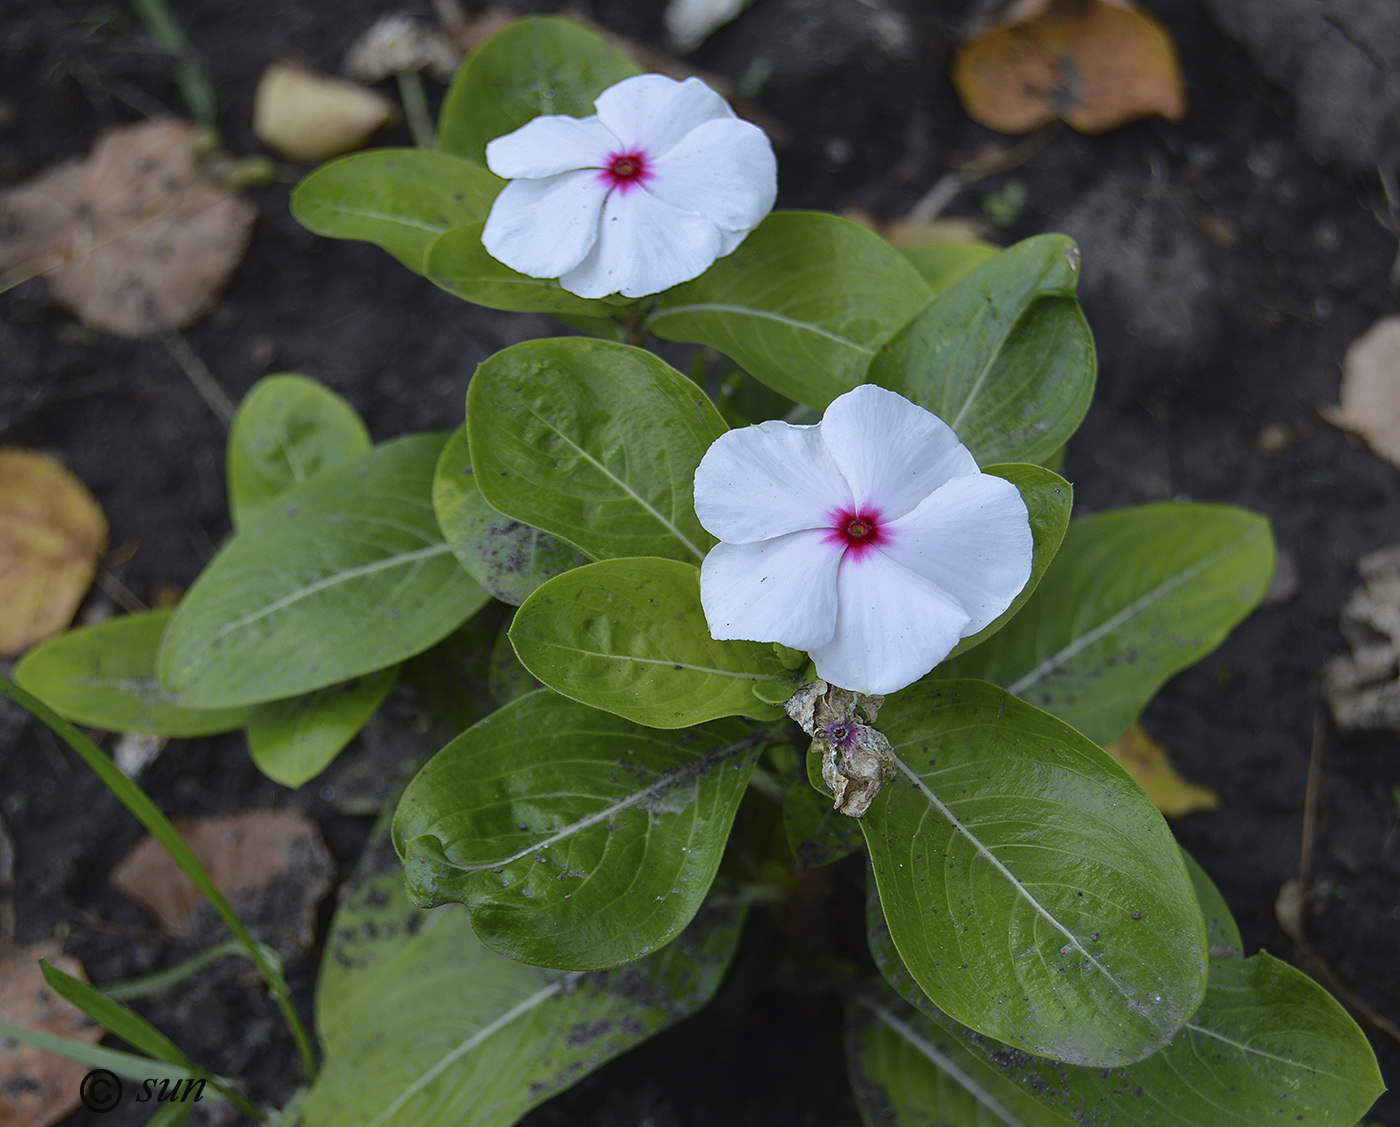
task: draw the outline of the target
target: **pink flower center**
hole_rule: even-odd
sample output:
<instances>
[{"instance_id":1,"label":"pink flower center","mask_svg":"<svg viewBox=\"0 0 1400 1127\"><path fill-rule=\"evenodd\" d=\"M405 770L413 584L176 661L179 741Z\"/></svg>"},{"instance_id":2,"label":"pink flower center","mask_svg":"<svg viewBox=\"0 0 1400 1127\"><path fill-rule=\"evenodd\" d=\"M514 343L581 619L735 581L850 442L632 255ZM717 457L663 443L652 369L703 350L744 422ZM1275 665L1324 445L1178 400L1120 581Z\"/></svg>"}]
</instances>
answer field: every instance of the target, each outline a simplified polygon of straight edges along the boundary
<instances>
[{"instance_id":1,"label":"pink flower center","mask_svg":"<svg viewBox=\"0 0 1400 1127\"><path fill-rule=\"evenodd\" d=\"M650 167L647 155L638 148L620 153L610 153L605 164L602 168L600 178L610 190L615 188L625 195L633 186L644 184L654 175Z\"/></svg>"},{"instance_id":2,"label":"pink flower center","mask_svg":"<svg viewBox=\"0 0 1400 1127\"><path fill-rule=\"evenodd\" d=\"M889 531L882 523L882 512L878 509L868 506L854 510L842 508L827 514L831 525L825 541L841 548L844 553L849 553L857 562L878 545L888 544L890 537Z\"/></svg>"}]
</instances>

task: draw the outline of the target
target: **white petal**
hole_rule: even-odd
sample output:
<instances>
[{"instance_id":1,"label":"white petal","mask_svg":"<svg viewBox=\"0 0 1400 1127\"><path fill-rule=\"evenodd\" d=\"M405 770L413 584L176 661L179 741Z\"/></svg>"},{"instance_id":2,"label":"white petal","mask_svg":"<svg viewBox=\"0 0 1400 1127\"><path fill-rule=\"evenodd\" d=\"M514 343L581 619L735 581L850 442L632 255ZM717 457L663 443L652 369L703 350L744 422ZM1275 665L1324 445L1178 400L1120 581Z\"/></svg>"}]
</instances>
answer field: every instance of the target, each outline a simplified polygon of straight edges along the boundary
<instances>
[{"instance_id":1,"label":"white petal","mask_svg":"<svg viewBox=\"0 0 1400 1127\"><path fill-rule=\"evenodd\" d=\"M1000 477L978 473L949 480L909 514L890 524L890 544L880 548L889 559L929 581L953 597L971 617L963 633L976 633L1006 610L1028 581L1032 566L1033 540L1027 510L1017 488Z\"/></svg>"},{"instance_id":2,"label":"white petal","mask_svg":"<svg viewBox=\"0 0 1400 1127\"><path fill-rule=\"evenodd\" d=\"M612 189L604 203L597 239L588 255L576 267L559 278L562 287L584 298L596 298L619 292L628 297L649 296L700 275L718 256L721 240L719 230L711 221L660 202L643 188L634 187L630 190Z\"/></svg>"},{"instance_id":3,"label":"white petal","mask_svg":"<svg viewBox=\"0 0 1400 1127\"><path fill-rule=\"evenodd\" d=\"M719 543L707 555L701 567L701 600L712 635L716 638L777 642L805 651L830 641L835 628L837 609L836 584L842 551L826 543L824 530L810 530L791 533L757 543L739 544Z\"/></svg>"},{"instance_id":4,"label":"white petal","mask_svg":"<svg viewBox=\"0 0 1400 1127\"><path fill-rule=\"evenodd\" d=\"M545 115L536 118L511 133L491 140L486 147L487 165L493 173L507 179L528 178L537 179L579 169L604 167L609 153L620 147L619 139L595 116L577 118L565 115Z\"/></svg>"},{"instance_id":5,"label":"white petal","mask_svg":"<svg viewBox=\"0 0 1400 1127\"><path fill-rule=\"evenodd\" d=\"M703 215L728 232L751 231L772 209L777 192L776 160L767 137L757 126L737 119L720 119L703 123L688 133L675 147L652 163L653 176L646 188L659 199L681 209Z\"/></svg>"},{"instance_id":6,"label":"white petal","mask_svg":"<svg viewBox=\"0 0 1400 1127\"><path fill-rule=\"evenodd\" d=\"M726 101L699 79L693 77L680 82L655 74L645 74L621 81L603 92L595 101L599 119L628 147L640 147L652 160L664 155L688 133L703 122L717 118L731 118L735 115Z\"/></svg>"},{"instance_id":7,"label":"white petal","mask_svg":"<svg viewBox=\"0 0 1400 1127\"><path fill-rule=\"evenodd\" d=\"M695 473L694 496L697 518L710 533L730 543L753 543L802 529L829 529L831 512L852 506L851 492L823 445L818 426L795 426L777 420L726 432L709 447Z\"/></svg>"},{"instance_id":8,"label":"white petal","mask_svg":"<svg viewBox=\"0 0 1400 1127\"><path fill-rule=\"evenodd\" d=\"M488 253L513 269L535 278L556 278L577 266L596 244L607 189L594 170L580 170L540 179L518 179L506 185L494 202L481 236Z\"/></svg>"},{"instance_id":9,"label":"white petal","mask_svg":"<svg viewBox=\"0 0 1400 1127\"><path fill-rule=\"evenodd\" d=\"M892 561L877 550L857 558L847 551L838 574L836 631L830 642L809 652L820 678L841 687L868 694L892 693L918 680L942 660L963 635L969 617L955 601L936 586Z\"/></svg>"},{"instance_id":10,"label":"white petal","mask_svg":"<svg viewBox=\"0 0 1400 1127\"><path fill-rule=\"evenodd\" d=\"M838 397L829 405L821 423L823 441L851 487L858 506L873 505L887 522L908 513L938 487L954 477L979 472L975 460L944 421L894 392L867 383Z\"/></svg>"}]
</instances>

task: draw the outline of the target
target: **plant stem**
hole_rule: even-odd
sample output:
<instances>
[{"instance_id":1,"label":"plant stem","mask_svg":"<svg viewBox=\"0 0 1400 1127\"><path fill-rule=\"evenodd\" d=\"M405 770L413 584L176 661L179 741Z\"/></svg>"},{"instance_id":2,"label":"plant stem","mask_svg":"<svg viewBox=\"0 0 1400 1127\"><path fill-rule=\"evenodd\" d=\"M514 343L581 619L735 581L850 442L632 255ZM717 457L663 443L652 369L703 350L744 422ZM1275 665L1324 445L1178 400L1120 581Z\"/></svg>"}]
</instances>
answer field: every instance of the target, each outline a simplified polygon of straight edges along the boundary
<instances>
[{"instance_id":1,"label":"plant stem","mask_svg":"<svg viewBox=\"0 0 1400 1127\"><path fill-rule=\"evenodd\" d=\"M183 30L164 0L132 0L133 5L152 37L178 59L172 75L195 121L208 130L216 130L216 102L213 88L195 59Z\"/></svg>"},{"instance_id":2,"label":"plant stem","mask_svg":"<svg viewBox=\"0 0 1400 1127\"><path fill-rule=\"evenodd\" d=\"M416 145L419 149L432 150L435 146L435 129L429 111L420 71L397 71L396 77L407 123Z\"/></svg>"}]
</instances>

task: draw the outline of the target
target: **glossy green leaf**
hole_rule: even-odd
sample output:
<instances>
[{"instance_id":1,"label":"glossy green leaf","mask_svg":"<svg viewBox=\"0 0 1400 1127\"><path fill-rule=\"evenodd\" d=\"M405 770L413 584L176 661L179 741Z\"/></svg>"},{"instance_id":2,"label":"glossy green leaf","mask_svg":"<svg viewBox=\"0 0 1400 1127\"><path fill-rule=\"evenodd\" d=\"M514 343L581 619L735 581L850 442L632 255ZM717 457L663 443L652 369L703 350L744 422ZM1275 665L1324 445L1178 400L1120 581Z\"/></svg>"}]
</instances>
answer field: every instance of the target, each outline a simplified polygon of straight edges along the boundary
<instances>
[{"instance_id":1,"label":"glossy green leaf","mask_svg":"<svg viewBox=\"0 0 1400 1127\"><path fill-rule=\"evenodd\" d=\"M1029 579L1005 612L980 631L961 640L950 653L951 658L978 645L1002 629L1032 596L1059 549L1069 526L1073 495L1073 487L1057 474L1043 467L1025 463L1011 463L984 467L983 472L1009 481L1016 486L1026 504L1033 540L1032 570Z\"/></svg>"},{"instance_id":2,"label":"glossy green leaf","mask_svg":"<svg viewBox=\"0 0 1400 1127\"><path fill-rule=\"evenodd\" d=\"M1087 410L1094 389L1096 366L1092 337L1074 296L1079 267L1078 249L1066 235L1040 235L1014 245L961 277L888 342L870 369L868 378L928 409L948 423L981 464L1008 461L1041 462L1074 433Z\"/></svg>"},{"instance_id":3,"label":"glossy green leaf","mask_svg":"<svg viewBox=\"0 0 1400 1127\"><path fill-rule=\"evenodd\" d=\"M281 373L258 381L243 400L232 425L227 451L227 472L230 508L234 528L244 528L271 509L278 497L321 471L346 463L371 449L370 434L357 412L340 396L316 382L297 375Z\"/></svg>"},{"instance_id":4,"label":"glossy green leaf","mask_svg":"<svg viewBox=\"0 0 1400 1127\"><path fill-rule=\"evenodd\" d=\"M455 904L420 913L408 902L393 850L376 848L371 845L333 920L317 987L317 1024L327 1056L304 1110L307 1127L510 1127L530 1108L584 1077L609 1059L698 1010L714 996L738 943L742 910L707 906L673 944L639 962L615 971L563 972L520 964L488 950L473 934L465 911Z\"/></svg>"},{"instance_id":5,"label":"glossy green leaf","mask_svg":"<svg viewBox=\"0 0 1400 1127\"><path fill-rule=\"evenodd\" d=\"M562 288L557 280L533 278L513 270L488 254L481 241L483 221L452 228L434 239L427 249L423 263L423 272L433 283L461 299L493 309L516 312L537 312L593 318L610 318L615 306L606 301L580 297Z\"/></svg>"},{"instance_id":6,"label":"glossy green leaf","mask_svg":"<svg viewBox=\"0 0 1400 1127\"><path fill-rule=\"evenodd\" d=\"M442 639L490 598L460 567L440 533L431 505L431 483L445 435L422 434L391 441L344 465L323 472L284 495L274 511L234 537L197 580L174 615L162 644L157 665L161 683L185 704L200 707L228 707L265 702L309 692L394 665Z\"/></svg>"},{"instance_id":7,"label":"glossy green leaf","mask_svg":"<svg viewBox=\"0 0 1400 1127\"><path fill-rule=\"evenodd\" d=\"M173 612L164 609L113 618L95 626L76 628L30 650L15 666L14 678L22 687L44 700L61 715L78 723L115 732L139 732L171 737L194 737L238 729L246 723L250 711L245 708L198 709L181 706L173 695L161 688L156 676L156 660L160 643Z\"/></svg>"},{"instance_id":8,"label":"glossy green leaf","mask_svg":"<svg viewBox=\"0 0 1400 1127\"><path fill-rule=\"evenodd\" d=\"M349 155L321 166L302 181L291 193L291 209L295 218L313 232L327 237L360 240L382 247L411 270L422 274L427 247L444 231L467 224L484 222L504 181L487 171L479 156L475 161L441 151L383 148Z\"/></svg>"},{"instance_id":9,"label":"glossy green leaf","mask_svg":"<svg viewBox=\"0 0 1400 1127\"><path fill-rule=\"evenodd\" d=\"M1034 1053L1080 1064L1114 1067L1142 1058L1169 1042L1203 997L1207 934L1181 855L1162 816L1139 786L1111 758L1060 721L983 682L925 682L889 698L878 719L898 761L898 771L861 819L883 908L895 944L918 984L941 1009L980 1032Z\"/></svg>"},{"instance_id":10,"label":"glossy green leaf","mask_svg":"<svg viewBox=\"0 0 1400 1127\"><path fill-rule=\"evenodd\" d=\"M930 303L932 292L912 265L880 237L853 222L822 212L777 212L766 218L731 255L721 259L700 277L662 293L646 327L664 339L708 344L729 356L761 382L797 402L822 410L834 398L862 383L881 346Z\"/></svg>"},{"instance_id":11,"label":"glossy green leaf","mask_svg":"<svg viewBox=\"0 0 1400 1127\"><path fill-rule=\"evenodd\" d=\"M525 667L518 658L506 632L502 631L497 637L490 654L488 673L489 691L498 705L503 705L544 686Z\"/></svg>"},{"instance_id":12,"label":"glossy green leaf","mask_svg":"<svg viewBox=\"0 0 1400 1127\"><path fill-rule=\"evenodd\" d=\"M679 728L724 716L745 715L777 720L784 715L780 706L762 702L752 691L756 682L791 682L771 644L746 641L717 641L711 637L700 599L699 572L694 565L659 558L626 558L597 562L554 578L529 597L517 613L510 629L510 639L524 666L545 685L574 700L652 727Z\"/></svg>"},{"instance_id":13,"label":"glossy green leaf","mask_svg":"<svg viewBox=\"0 0 1400 1127\"><path fill-rule=\"evenodd\" d=\"M437 144L440 151L460 155L485 166L486 142L516 130L537 116L554 113L584 118L595 114L594 99L607 88L640 72L639 67L595 32L571 20L552 18L520 19L499 31L474 51L447 93L438 122Z\"/></svg>"},{"instance_id":14,"label":"glossy green leaf","mask_svg":"<svg viewBox=\"0 0 1400 1127\"><path fill-rule=\"evenodd\" d=\"M1242 938L1236 923L1217 887L1193 857L1183 849L1182 855L1205 921L1210 955L1223 957L1242 954L1244 948Z\"/></svg>"},{"instance_id":15,"label":"glossy green leaf","mask_svg":"<svg viewBox=\"0 0 1400 1127\"><path fill-rule=\"evenodd\" d=\"M845 815L834 809L830 798L799 779L789 789L783 804L782 814L784 830L790 847L799 864L807 868L816 868L831 864L853 853L861 847L863 840L858 820Z\"/></svg>"},{"instance_id":16,"label":"glossy green leaf","mask_svg":"<svg viewBox=\"0 0 1400 1127\"><path fill-rule=\"evenodd\" d=\"M675 937L696 913L710 885L757 754L757 737L732 720L678 734L647 729L541 690L517 699L469 729L430 760L410 784L400 801L394 823L394 844L405 862L411 896L424 907L455 900L468 904L475 933L492 949L519 961L570 969L593 969L620 965L654 951Z\"/></svg>"},{"instance_id":17,"label":"glossy green leaf","mask_svg":"<svg viewBox=\"0 0 1400 1127\"><path fill-rule=\"evenodd\" d=\"M1126 1123L1171 1127L1265 1127L1298 1121L1318 1127L1351 1127L1384 1089L1375 1056L1360 1028L1322 987L1292 967L1263 953L1248 958L1212 957L1209 961L1209 986L1202 1002L1169 1045L1146 1059L1117 1068L1085 1068L1036 1057L973 1032L938 1010L920 991L896 951L873 898L868 915L872 955L885 978L919 1012L911 1014L886 997L881 1002L952 1063L951 1070L930 1059L945 1075L944 1086L984 1092L1016 1110L1016 1116L968 1121L1011 1127L1061 1127L1065 1120L1080 1127L1113 1127ZM1011 1099L1011 1093L1031 1097L1043 1112ZM986 1100L975 1100L985 1112Z\"/></svg>"},{"instance_id":18,"label":"glossy green leaf","mask_svg":"<svg viewBox=\"0 0 1400 1127\"><path fill-rule=\"evenodd\" d=\"M467 427L476 483L493 509L573 544L594 559L654 555L698 564L715 540L698 522L693 505L693 472L707 449L727 429L713 405L691 381L643 349L597 340L566 338L528 341L497 353L477 368L467 394Z\"/></svg>"},{"instance_id":19,"label":"glossy green leaf","mask_svg":"<svg viewBox=\"0 0 1400 1127\"><path fill-rule=\"evenodd\" d=\"M900 248L900 252L917 270L935 294L941 293L967 273L999 253L1001 248L982 242L913 245Z\"/></svg>"},{"instance_id":20,"label":"glossy green leaf","mask_svg":"<svg viewBox=\"0 0 1400 1127\"><path fill-rule=\"evenodd\" d=\"M1121 736L1164 682L1214 649L1263 597L1273 571L1274 549L1268 520L1261 515L1224 505L1169 502L1121 509L1072 523L1059 552L1036 591L1012 622L985 645L938 668L939 677L974 677L988 680L1067 721L1097 744L1106 744Z\"/></svg>"},{"instance_id":21,"label":"glossy green leaf","mask_svg":"<svg viewBox=\"0 0 1400 1127\"><path fill-rule=\"evenodd\" d=\"M443 535L467 573L498 600L517 606L545 580L588 562L586 557L574 547L494 510L482 495L473 474L466 426L454 433L439 459L433 487L433 506Z\"/></svg>"},{"instance_id":22,"label":"glossy green leaf","mask_svg":"<svg viewBox=\"0 0 1400 1127\"><path fill-rule=\"evenodd\" d=\"M326 768L377 711L398 678L398 665L299 696L253 706L245 729L250 754L262 774L287 787L298 788Z\"/></svg>"}]
</instances>

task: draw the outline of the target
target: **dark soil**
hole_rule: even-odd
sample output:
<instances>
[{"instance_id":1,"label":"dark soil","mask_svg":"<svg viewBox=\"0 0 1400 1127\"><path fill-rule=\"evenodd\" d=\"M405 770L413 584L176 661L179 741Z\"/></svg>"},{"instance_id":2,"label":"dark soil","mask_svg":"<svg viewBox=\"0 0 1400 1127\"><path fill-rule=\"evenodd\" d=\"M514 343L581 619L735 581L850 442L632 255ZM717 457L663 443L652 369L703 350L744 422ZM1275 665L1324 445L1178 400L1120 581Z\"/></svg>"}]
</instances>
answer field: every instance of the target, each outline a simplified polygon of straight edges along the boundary
<instances>
[{"instance_id":1,"label":"dark soil","mask_svg":"<svg viewBox=\"0 0 1400 1127\"><path fill-rule=\"evenodd\" d=\"M1378 176L1320 166L1299 148L1292 101L1213 25L1199 0L1150 0L1180 44L1193 109L1181 125L1149 120L1093 139L1062 128L1022 166L964 189L946 214L983 217L982 200L1015 176L1027 187L1025 208L998 241L1068 229L1085 247L1084 305L1100 347L1100 393L1066 460L1080 514L1173 496L1234 503L1266 513L1299 582L1292 596L1253 615L1210 659L1171 682L1143 718L1186 776L1219 792L1222 808L1176 822L1178 836L1220 885L1247 943L1313 970L1274 921L1279 885L1297 875L1305 785L1323 661L1343 646L1336 623L1358 556L1400 539L1400 472L1317 416L1337 395L1340 359L1349 341L1397 305L1386 280L1397 245L1377 221L1387 208ZM248 256L220 304L186 337L235 400L268 371L298 371L331 384L362 412L376 439L459 424L473 366L507 343L560 331L550 320L466 307L363 244L323 241L288 215L288 187L306 170L289 168L285 180L252 193L262 213ZM137 549L111 575L147 603L163 583L187 587L229 530L223 487L224 430L158 341L129 342L83 328L32 281L0 295L0 443L55 452L92 488L110 518L114 544ZM907 53L868 30L874 9L849 0L763 0L708 42L693 61L736 78L771 73L756 99L791 135L780 157L780 207L862 208L881 220L901 216L950 166L997 137L965 119L945 74L964 2L885 4L911 31ZM706 1013L611 1064L529 1118L533 1125L857 1124L844 1084L837 1002L775 989L777 926L755 918L731 981ZM59 937L99 984L168 965L192 952L165 944L141 911L109 887L107 873L140 836L138 827L74 756L12 708L0 709L0 813L17 849L17 939ZM0 186L85 152L102 126L182 108L168 58L150 45L127 7L76 0L8 0L0 29ZM1400 1020L1400 746L1395 735L1346 736L1327 729L1322 757L1309 940L1343 983L1391 1021ZM192 0L175 6L218 91L221 125L233 153L258 151L249 126L253 88L265 64L285 54L335 72L353 38L387 7L371 0ZM184 994L145 1009L186 1050L220 1072L244 1075L258 1100L280 1104L296 1085L294 1054L273 1008L233 959ZM362 849L369 819L338 813L318 783L293 794L262 778L234 737L174 742L140 780L168 814L198 815L295 805L319 820L344 875ZM595 0L590 14L618 30L660 45L660 5L644 0ZM1400 1046L1363 1020L1392 1084L1400 1082ZM290 966L300 1004L309 1012L315 954ZM417 705L402 691L391 703L391 724L411 725ZM1371 1119L1400 1126L1400 1094L1378 1102ZM1287 441L1263 451L1263 428L1285 427ZM129 1121L76 1113L72 1125ZM409 144L402 126L383 143Z\"/></svg>"}]
</instances>

